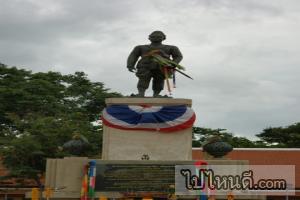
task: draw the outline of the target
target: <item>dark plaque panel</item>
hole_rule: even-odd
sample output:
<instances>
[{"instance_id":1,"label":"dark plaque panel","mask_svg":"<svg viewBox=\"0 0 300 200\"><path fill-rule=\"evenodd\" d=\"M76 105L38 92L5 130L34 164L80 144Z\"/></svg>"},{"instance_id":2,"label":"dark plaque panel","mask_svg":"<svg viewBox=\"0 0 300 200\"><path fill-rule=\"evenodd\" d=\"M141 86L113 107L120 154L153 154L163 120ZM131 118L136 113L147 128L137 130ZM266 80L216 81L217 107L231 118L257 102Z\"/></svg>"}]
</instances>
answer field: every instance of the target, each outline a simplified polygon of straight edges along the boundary
<instances>
[{"instance_id":1,"label":"dark plaque panel","mask_svg":"<svg viewBox=\"0 0 300 200\"><path fill-rule=\"evenodd\" d=\"M97 164L97 170L95 190L99 192L170 192L175 184L175 164L114 164L104 163L102 164Z\"/></svg>"}]
</instances>

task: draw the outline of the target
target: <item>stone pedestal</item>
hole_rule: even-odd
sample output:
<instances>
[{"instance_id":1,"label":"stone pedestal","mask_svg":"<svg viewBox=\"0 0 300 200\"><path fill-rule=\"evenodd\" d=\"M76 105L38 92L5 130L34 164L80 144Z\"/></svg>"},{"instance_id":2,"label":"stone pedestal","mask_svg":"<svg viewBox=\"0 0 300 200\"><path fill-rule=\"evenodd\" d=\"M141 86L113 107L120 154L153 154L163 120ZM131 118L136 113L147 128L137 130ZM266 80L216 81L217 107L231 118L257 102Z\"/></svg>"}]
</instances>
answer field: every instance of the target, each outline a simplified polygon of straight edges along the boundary
<instances>
[{"instance_id":1,"label":"stone pedestal","mask_svg":"<svg viewBox=\"0 0 300 200\"><path fill-rule=\"evenodd\" d=\"M161 106L165 106L170 105L168 106L181 105L186 105L190 107L191 107L192 103L192 100L190 99L183 99L175 98L177 99L169 98L107 98L105 101L105 102L107 106L114 105L142 105Z\"/></svg>"},{"instance_id":2,"label":"stone pedestal","mask_svg":"<svg viewBox=\"0 0 300 200\"><path fill-rule=\"evenodd\" d=\"M103 125L103 141L102 160L96 160L98 163L103 162L112 163L131 164L135 165L138 163L148 164L153 163L163 164L167 162L172 162L182 164L194 165L195 161L192 160L192 128L185 129L177 132L164 133L156 131L132 131L117 129ZM47 162L45 186L56 190L51 197L53 199L79 199L83 175L83 168L90 160L85 157L67 157L63 159L48 159ZM151 98L111 98L106 100L106 105L138 105L161 106L184 105L191 107L192 101L188 99ZM240 160L213 159L207 154L205 158L209 165L232 165L231 170L234 173L244 170L248 165L248 161ZM127 198L126 194L117 191L111 192L106 192L99 190L94 197L99 198L99 197L116 198ZM235 199L264 199L262 196L236 196ZM176 197L180 199L192 199L198 196L182 196ZM217 196L216 199L226 199L226 196ZM27 198L32 197L29 191L26 195ZM98 167L97 171L102 171ZM146 161L148 159L151 161Z\"/></svg>"},{"instance_id":3,"label":"stone pedestal","mask_svg":"<svg viewBox=\"0 0 300 200\"><path fill-rule=\"evenodd\" d=\"M183 131L171 133L150 132L146 131L128 131L120 130L104 126L102 159L107 160L139 160L143 159L158 160L192 160L192 129L190 128Z\"/></svg>"},{"instance_id":4,"label":"stone pedestal","mask_svg":"<svg viewBox=\"0 0 300 200\"><path fill-rule=\"evenodd\" d=\"M87 157L66 157L63 159L47 159L46 172L46 176L45 185L46 187L55 188L58 190L78 193L80 191L81 187L81 183L83 175L83 168L89 161Z\"/></svg>"},{"instance_id":5,"label":"stone pedestal","mask_svg":"<svg viewBox=\"0 0 300 200\"><path fill-rule=\"evenodd\" d=\"M49 187L57 190L51 195L51 199L79 199L83 175L83 168L90 160L85 157L67 157L63 159L47 159L46 177L45 184L46 189ZM243 171L248 168L248 161L244 160L225 160L219 159L217 160L206 160L209 165L232 165L231 169L233 174ZM165 164L169 161L111 161L95 160L98 162L104 162L114 164L132 164L134 165L143 163L154 164L152 163ZM115 192L96 192L96 198L100 197L115 198L125 198L123 193ZM265 196L249 195L239 195L234 198L237 199L246 199L261 200L265 199ZM168 162L177 164L181 165L193 165L195 161L189 160L191 161L170 161ZM197 197L195 196L185 195L181 195L177 197L180 199L192 199ZM226 195L217 195L215 199L227 199ZM32 193L28 192L26 195L26 198L30 198Z\"/></svg>"},{"instance_id":6,"label":"stone pedestal","mask_svg":"<svg viewBox=\"0 0 300 200\"><path fill-rule=\"evenodd\" d=\"M139 160L143 159L158 160L192 160L192 128L185 129L180 131L168 133L164 133L156 131L142 131L122 130L113 128L103 125L103 142L102 159L107 160ZM105 101L108 106L113 105L139 105L160 106L185 105L190 107L192 102L190 99L153 98L110 98Z\"/></svg>"}]
</instances>

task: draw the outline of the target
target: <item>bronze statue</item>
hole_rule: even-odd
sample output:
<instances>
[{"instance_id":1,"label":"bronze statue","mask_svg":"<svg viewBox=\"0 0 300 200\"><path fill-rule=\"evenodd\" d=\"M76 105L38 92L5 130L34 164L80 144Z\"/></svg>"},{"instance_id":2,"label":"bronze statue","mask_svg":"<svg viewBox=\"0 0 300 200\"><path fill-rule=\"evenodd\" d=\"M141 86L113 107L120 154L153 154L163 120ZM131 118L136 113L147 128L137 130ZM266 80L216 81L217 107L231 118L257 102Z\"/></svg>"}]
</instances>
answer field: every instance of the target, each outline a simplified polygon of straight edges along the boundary
<instances>
[{"instance_id":1,"label":"bronze statue","mask_svg":"<svg viewBox=\"0 0 300 200\"><path fill-rule=\"evenodd\" d=\"M135 96L141 97L145 97L145 92L148 87L152 78L153 97L160 97L160 93L164 86L164 82L165 76L162 70L160 65L152 59L149 55L153 52L158 53L162 57L173 61L178 64L182 59L182 55L179 49L175 46L162 44L162 41L166 39L165 34L161 31L154 31L149 35L149 39L152 43L148 45L139 45L134 48L130 54L127 61L127 67L130 72L136 72L136 75L139 79L137 86L138 90L138 94ZM136 66L137 60L138 62Z\"/></svg>"}]
</instances>

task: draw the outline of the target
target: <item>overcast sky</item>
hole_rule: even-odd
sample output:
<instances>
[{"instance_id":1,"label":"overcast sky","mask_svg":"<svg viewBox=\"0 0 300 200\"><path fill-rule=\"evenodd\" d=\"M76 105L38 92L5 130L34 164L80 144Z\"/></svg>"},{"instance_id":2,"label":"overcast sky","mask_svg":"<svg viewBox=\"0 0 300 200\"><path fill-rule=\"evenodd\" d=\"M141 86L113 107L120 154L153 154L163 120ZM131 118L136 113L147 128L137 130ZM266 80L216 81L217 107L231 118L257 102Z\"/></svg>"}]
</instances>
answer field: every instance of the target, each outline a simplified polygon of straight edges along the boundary
<instances>
[{"instance_id":1,"label":"overcast sky","mask_svg":"<svg viewBox=\"0 0 300 200\"><path fill-rule=\"evenodd\" d=\"M94 81L104 82L107 87L126 95L136 91L137 78L125 68L128 55L135 45L149 43L148 36L153 30L161 30L168 36L164 43L178 46L184 57L181 63L195 80L177 76L177 87L172 96L178 98L191 98L197 117L196 125L213 128L225 128L234 134L252 139L266 127L285 126L300 121L300 54L300 0L294 0L108 0L0 0L0 62L12 66L16 66L32 70L33 72L53 70L66 74L83 71ZM152 95L150 89L148 95Z\"/></svg>"}]
</instances>

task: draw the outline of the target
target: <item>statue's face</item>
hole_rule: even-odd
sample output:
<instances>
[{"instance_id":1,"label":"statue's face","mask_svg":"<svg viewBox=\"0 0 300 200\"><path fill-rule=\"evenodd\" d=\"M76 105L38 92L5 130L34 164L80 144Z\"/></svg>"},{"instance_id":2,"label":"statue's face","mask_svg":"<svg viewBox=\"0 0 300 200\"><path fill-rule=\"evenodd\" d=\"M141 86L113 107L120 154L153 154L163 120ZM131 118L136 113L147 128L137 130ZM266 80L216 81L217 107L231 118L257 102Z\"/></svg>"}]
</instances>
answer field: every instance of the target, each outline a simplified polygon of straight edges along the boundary
<instances>
[{"instance_id":1,"label":"statue's face","mask_svg":"<svg viewBox=\"0 0 300 200\"><path fill-rule=\"evenodd\" d=\"M149 36L149 40L152 42L162 42L164 40L164 36L161 34L153 34Z\"/></svg>"}]
</instances>

